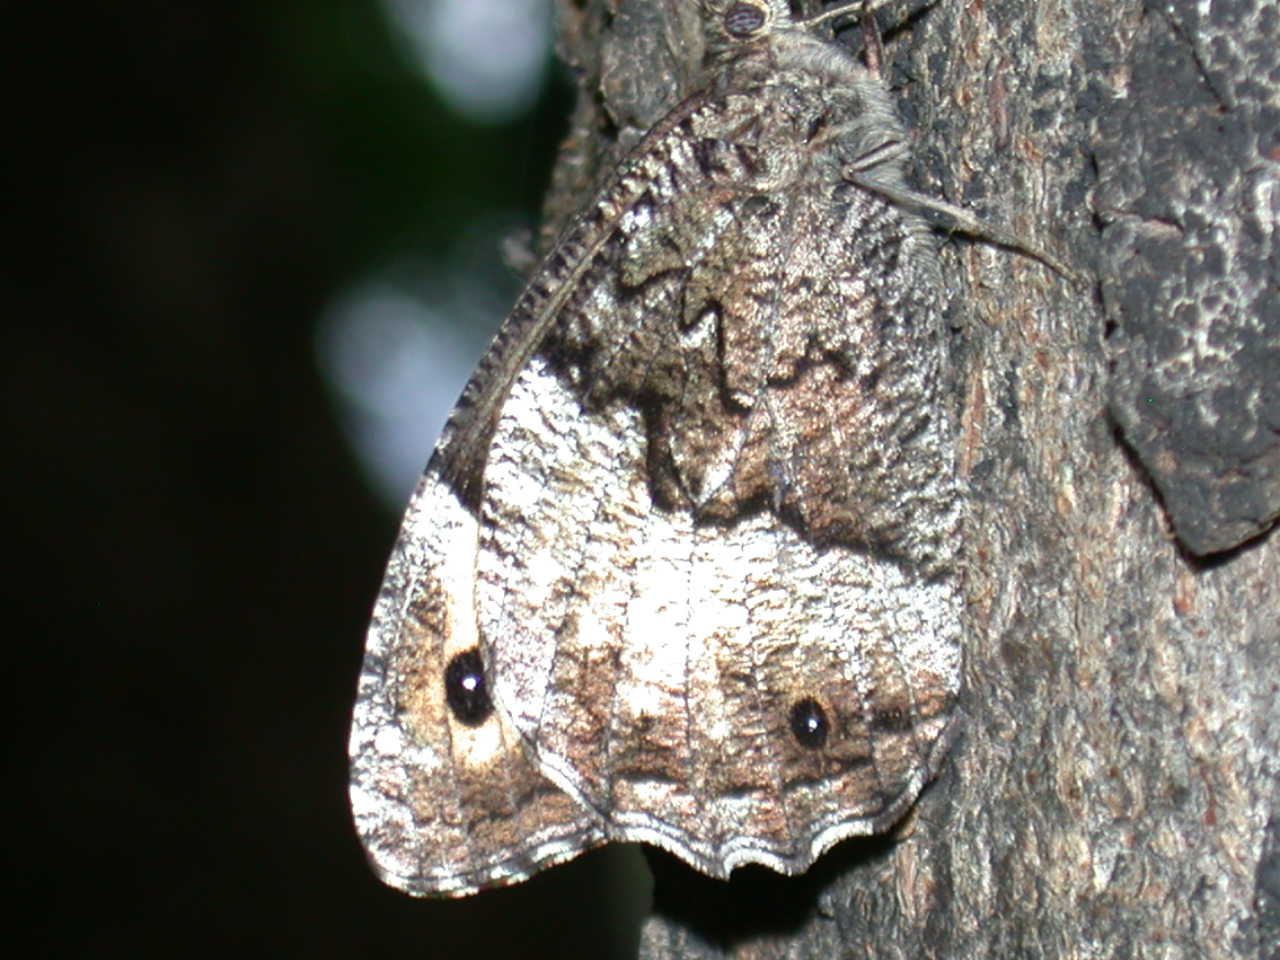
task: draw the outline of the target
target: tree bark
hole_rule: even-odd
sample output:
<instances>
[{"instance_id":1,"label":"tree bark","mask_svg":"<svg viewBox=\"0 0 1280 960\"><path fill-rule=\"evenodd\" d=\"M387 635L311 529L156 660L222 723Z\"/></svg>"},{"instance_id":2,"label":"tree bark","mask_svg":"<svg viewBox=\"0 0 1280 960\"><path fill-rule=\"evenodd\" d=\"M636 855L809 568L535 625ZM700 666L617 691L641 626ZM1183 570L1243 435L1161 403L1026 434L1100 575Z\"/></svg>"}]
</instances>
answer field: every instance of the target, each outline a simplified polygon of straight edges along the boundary
<instances>
[{"instance_id":1,"label":"tree bark","mask_svg":"<svg viewBox=\"0 0 1280 960\"><path fill-rule=\"evenodd\" d=\"M1280 23L1274 3L1217 0L1205 14L1190 0L1148 6L1138 0L942 1L882 13L887 74L915 137L917 187L965 206L1066 261L1085 282L1073 287L1031 258L977 240L946 238L940 254L954 309L954 389L963 413L961 465L972 503L965 534L968 599L963 733L939 776L892 836L843 843L800 879L750 869L721 884L654 853L655 911L642 933L642 957L1280 957L1280 816L1276 816L1277 680L1280 676L1280 544L1270 529L1280 503L1280 261L1275 228L1280 201ZM579 74L582 94L546 206L549 237L625 150L688 89L693 0L561 0L561 54Z\"/></svg>"}]
</instances>

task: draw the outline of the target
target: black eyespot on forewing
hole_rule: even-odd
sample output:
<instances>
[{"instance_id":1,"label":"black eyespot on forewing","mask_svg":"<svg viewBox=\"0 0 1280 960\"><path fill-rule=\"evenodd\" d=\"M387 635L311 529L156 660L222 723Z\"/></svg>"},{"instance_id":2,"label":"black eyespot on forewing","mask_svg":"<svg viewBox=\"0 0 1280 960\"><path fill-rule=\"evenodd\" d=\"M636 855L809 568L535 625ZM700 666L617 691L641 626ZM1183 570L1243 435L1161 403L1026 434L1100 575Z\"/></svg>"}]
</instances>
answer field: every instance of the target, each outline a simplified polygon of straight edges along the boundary
<instances>
[{"instance_id":1,"label":"black eyespot on forewing","mask_svg":"<svg viewBox=\"0 0 1280 960\"><path fill-rule=\"evenodd\" d=\"M458 722L468 726L478 726L488 719L493 710L493 705L488 692L483 662L477 649L472 648L454 656L445 668L444 679L446 701L453 715Z\"/></svg>"},{"instance_id":2,"label":"black eyespot on forewing","mask_svg":"<svg viewBox=\"0 0 1280 960\"><path fill-rule=\"evenodd\" d=\"M810 749L819 749L825 744L830 730L830 726L825 710L816 700L806 697L796 702L791 709L789 719L791 731L800 745Z\"/></svg>"},{"instance_id":3,"label":"black eyespot on forewing","mask_svg":"<svg viewBox=\"0 0 1280 960\"><path fill-rule=\"evenodd\" d=\"M759 6L753 3L739 2L730 7L725 13L723 19L724 28L729 35L739 38L749 37L760 29L766 22L765 11Z\"/></svg>"}]
</instances>

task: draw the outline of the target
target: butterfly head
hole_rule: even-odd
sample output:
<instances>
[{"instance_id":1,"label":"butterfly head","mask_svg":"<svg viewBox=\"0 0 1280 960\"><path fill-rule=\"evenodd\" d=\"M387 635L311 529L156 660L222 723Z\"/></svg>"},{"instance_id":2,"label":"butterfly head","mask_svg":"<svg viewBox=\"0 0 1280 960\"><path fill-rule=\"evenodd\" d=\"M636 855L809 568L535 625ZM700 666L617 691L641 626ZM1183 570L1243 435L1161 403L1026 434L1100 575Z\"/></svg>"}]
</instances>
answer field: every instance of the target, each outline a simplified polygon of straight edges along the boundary
<instances>
[{"instance_id":1,"label":"butterfly head","mask_svg":"<svg viewBox=\"0 0 1280 960\"><path fill-rule=\"evenodd\" d=\"M708 52L712 56L768 36L780 26L791 24L791 16L787 0L703 0L703 14Z\"/></svg>"}]
</instances>

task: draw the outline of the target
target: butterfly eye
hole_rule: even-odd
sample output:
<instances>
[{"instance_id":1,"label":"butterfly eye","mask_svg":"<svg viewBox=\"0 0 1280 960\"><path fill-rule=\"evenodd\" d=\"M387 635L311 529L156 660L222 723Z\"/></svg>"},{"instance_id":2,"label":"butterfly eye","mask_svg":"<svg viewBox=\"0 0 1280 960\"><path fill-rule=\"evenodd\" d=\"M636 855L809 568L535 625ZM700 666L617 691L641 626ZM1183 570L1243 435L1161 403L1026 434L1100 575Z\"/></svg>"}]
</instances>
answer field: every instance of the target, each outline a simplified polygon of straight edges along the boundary
<instances>
[{"instance_id":1,"label":"butterfly eye","mask_svg":"<svg viewBox=\"0 0 1280 960\"><path fill-rule=\"evenodd\" d=\"M824 708L813 698L804 698L794 704L790 713L790 726L793 734L800 745L810 749L818 749L825 744L829 731L829 723Z\"/></svg>"},{"instance_id":2,"label":"butterfly eye","mask_svg":"<svg viewBox=\"0 0 1280 960\"><path fill-rule=\"evenodd\" d=\"M724 27L728 34L734 37L745 38L750 36L759 30L766 23L766 15L764 9L754 3L740 2L734 4L725 12L723 20Z\"/></svg>"},{"instance_id":3,"label":"butterfly eye","mask_svg":"<svg viewBox=\"0 0 1280 960\"><path fill-rule=\"evenodd\" d=\"M477 726L483 723L492 712L493 707L488 693L482 660L477 649L472 648L454 656L446 667L444 678L446 701L456 720L467 726Z\"/></svg>"}]
</instances>

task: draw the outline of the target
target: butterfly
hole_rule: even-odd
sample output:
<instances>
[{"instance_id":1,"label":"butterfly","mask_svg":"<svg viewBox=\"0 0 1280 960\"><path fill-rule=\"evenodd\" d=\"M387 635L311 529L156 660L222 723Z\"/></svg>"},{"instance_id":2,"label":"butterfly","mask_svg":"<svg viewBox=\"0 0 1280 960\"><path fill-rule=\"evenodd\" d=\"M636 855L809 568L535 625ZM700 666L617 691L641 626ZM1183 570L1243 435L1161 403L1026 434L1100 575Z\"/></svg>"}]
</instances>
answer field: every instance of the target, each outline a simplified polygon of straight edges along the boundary
<instances>
[{"instance_id":1,"label":"butterfly","mask_svg":"<svg viewBox=\"0 0 1280 960\"><path fill-rule=\"evenodd\" d=\"M946 398L945 327L933 240L904 180L905 136L880 77L816 30L831 14L798 21L784 0L697 0L705 54L695 91L657 121L565 231L536 271L464 391L414 493L386 570L369 631L350 743L352 809L365 849L385 882L416 895L459 896L514 882L609 840L654 843L716 878L750 862L797 874L842 838L883 831L899 820L937 770L952 738L960 680L961 596L957 570L964 502L955 477L956 420Z\"/></svg>"}]
</instances>

